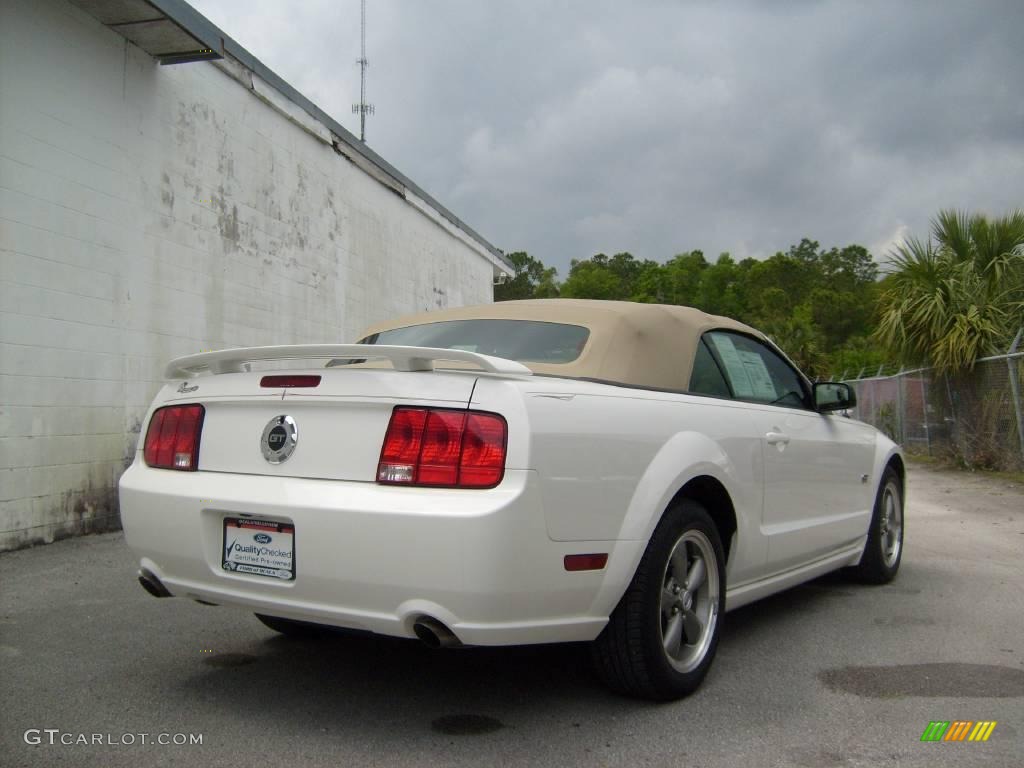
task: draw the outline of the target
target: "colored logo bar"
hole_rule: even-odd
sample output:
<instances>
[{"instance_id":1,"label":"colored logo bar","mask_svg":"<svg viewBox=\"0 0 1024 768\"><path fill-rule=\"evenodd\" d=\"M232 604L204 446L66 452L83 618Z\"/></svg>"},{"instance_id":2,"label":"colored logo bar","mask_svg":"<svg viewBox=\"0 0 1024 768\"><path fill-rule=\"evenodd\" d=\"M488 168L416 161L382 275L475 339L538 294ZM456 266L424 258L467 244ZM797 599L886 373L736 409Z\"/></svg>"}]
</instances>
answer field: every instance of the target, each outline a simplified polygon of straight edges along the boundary
<instances>
[{"instance_id":1,"label":"colored logo bar","mask_svg":"<svg viewBox=\"0 0 1024 768\"><path fill-rule=\"evenodd\" d=\"M924 742L953 741L975 741L980 742L988 740L997 724L997 721L930 721L923 733L920 740Z\"/></svg>"}]
</instances>

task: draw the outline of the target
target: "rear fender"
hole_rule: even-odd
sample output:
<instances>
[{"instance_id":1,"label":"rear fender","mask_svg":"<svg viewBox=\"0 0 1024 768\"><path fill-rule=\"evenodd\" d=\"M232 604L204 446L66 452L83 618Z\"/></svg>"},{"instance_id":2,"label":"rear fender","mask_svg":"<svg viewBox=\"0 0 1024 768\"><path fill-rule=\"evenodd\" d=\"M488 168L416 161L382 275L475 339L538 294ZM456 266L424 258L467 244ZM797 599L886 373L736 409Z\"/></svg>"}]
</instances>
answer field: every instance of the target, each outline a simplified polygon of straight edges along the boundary
<instances>
[{"instance_id":1,"label":"rear fender","mask_svg":"<svg viewBox=\"0 0 1024 768\"><path fill-rule=\"evenodd\" d=\"M704 434L689 431L679 433L669 439L656 455L641 478L629 505L619 535L619 539L649 540L663 514L680 489L696 477L709 476L721 483L731 497L739 515L740 501L738 497L741 484L740 475L730 458L718 444Z\"/></svg>"},{"instance_id":2,"label":"rear fender","mask_svg":"<svg viewBox=\"0 0 1024 768\"><path fill-rule=\"evenodd\" d=\"M593 606L595 613L608 616L621 598L632 579L654 530L674 498L688 482L698 477L707 476L717 480L729 495L736 513L737 531L730 552L730 564L739 557L747 558L759 556L756 550L760 537L754 534L760 521L763 500L760 481L763 471L760 452L752 452L746 465L738 468L718 443L701 433L688 431L676 434L665 443L645 471L630 502L620 530L618 552L624 555L609 562L609 571ZM757 490L743 492L744 487Z\"/></svg>"}]
</instances>

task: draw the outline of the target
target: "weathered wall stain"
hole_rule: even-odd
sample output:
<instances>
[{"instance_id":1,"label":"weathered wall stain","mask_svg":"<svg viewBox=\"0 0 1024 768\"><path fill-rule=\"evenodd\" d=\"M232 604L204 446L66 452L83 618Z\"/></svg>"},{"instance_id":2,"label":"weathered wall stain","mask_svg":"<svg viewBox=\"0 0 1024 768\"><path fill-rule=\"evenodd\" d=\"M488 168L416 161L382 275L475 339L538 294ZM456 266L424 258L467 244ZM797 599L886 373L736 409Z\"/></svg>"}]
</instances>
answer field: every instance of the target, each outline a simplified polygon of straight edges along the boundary
<instances>
[{"instance_id":1,"label":"weathered wall stain","mask_svg":"<svg viewBox=\"0 0 1024 768\"><path fill-rule=\"evenodd\" d=\"M116 486L93 487L91 482L77 488L62 491L50 510L48 517L59 517L61 521L47 526L31 525L5 532L2 550L15 549L62 540L74 536L108 532L120 529L119 507Z\"/></svg>"},{"instance_id":2,"label":"weathered wall stain","mask_svg":"<svg viewBox=\"0 0 1024 768\"><path fill-rule=\"evenodd\" d=\"M168 209L170 213L173 213L173 209L175 198L173 189L169 175L166 172L161 175L162 182L160 190L160 196L163 203Z\"/></svg>"},{"instance_id":3,"label":"weathered wall stain","mask_svg":"<svg viewBox=\"0 0 1024 768\"><path fill-rule=\"evenodd\" d=\"M237 250L240 246L240 231L237 204L229 200L222 184L212 198L213 206L217 213L217 227L220 235L227 243L228 250Z\"/></svg>"}]
</instances>

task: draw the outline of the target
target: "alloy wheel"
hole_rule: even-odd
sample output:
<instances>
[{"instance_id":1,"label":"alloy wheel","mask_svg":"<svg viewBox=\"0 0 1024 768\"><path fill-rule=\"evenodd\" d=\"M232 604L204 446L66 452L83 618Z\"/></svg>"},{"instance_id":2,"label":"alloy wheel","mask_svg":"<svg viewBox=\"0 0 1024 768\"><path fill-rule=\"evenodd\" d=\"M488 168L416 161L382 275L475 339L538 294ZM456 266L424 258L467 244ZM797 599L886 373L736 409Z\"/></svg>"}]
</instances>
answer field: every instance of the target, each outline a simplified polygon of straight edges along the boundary
<instances>
[{"instance_id":1,"label":"alloy wheel","mask_svg":"<svg viewBox=\"0 0 1024 768\"><path fill-rule=\"evenodd\" d=\"M685 673L691 671L701 663L710 645L718 619L719 593L720 588L715 551L710 541L701 531L692 529L684 533L674 545L665 568L660 599L660 619L662 645L668 661L677 671Z\"/></svg>"}]
</instances>

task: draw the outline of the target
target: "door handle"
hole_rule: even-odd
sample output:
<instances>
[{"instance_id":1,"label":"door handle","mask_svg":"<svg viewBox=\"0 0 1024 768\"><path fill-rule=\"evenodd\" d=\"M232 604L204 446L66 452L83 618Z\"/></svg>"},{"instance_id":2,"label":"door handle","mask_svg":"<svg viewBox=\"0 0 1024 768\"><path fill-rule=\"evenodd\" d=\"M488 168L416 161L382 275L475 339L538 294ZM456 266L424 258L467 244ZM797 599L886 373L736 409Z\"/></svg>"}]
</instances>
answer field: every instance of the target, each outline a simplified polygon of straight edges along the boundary
<instances>
[{"instance_id":1,"label":"door handle","mask_svg":"<svg viewBox=\"0 0 1024 768\"><path fill-rule=\"evenodd\" d=\"M789 436L785 433L772 431L766 434L766 440L769 445L774 445L778 444L783 445L787 444L790 440Z\"/></svg>"}]
</instances>

